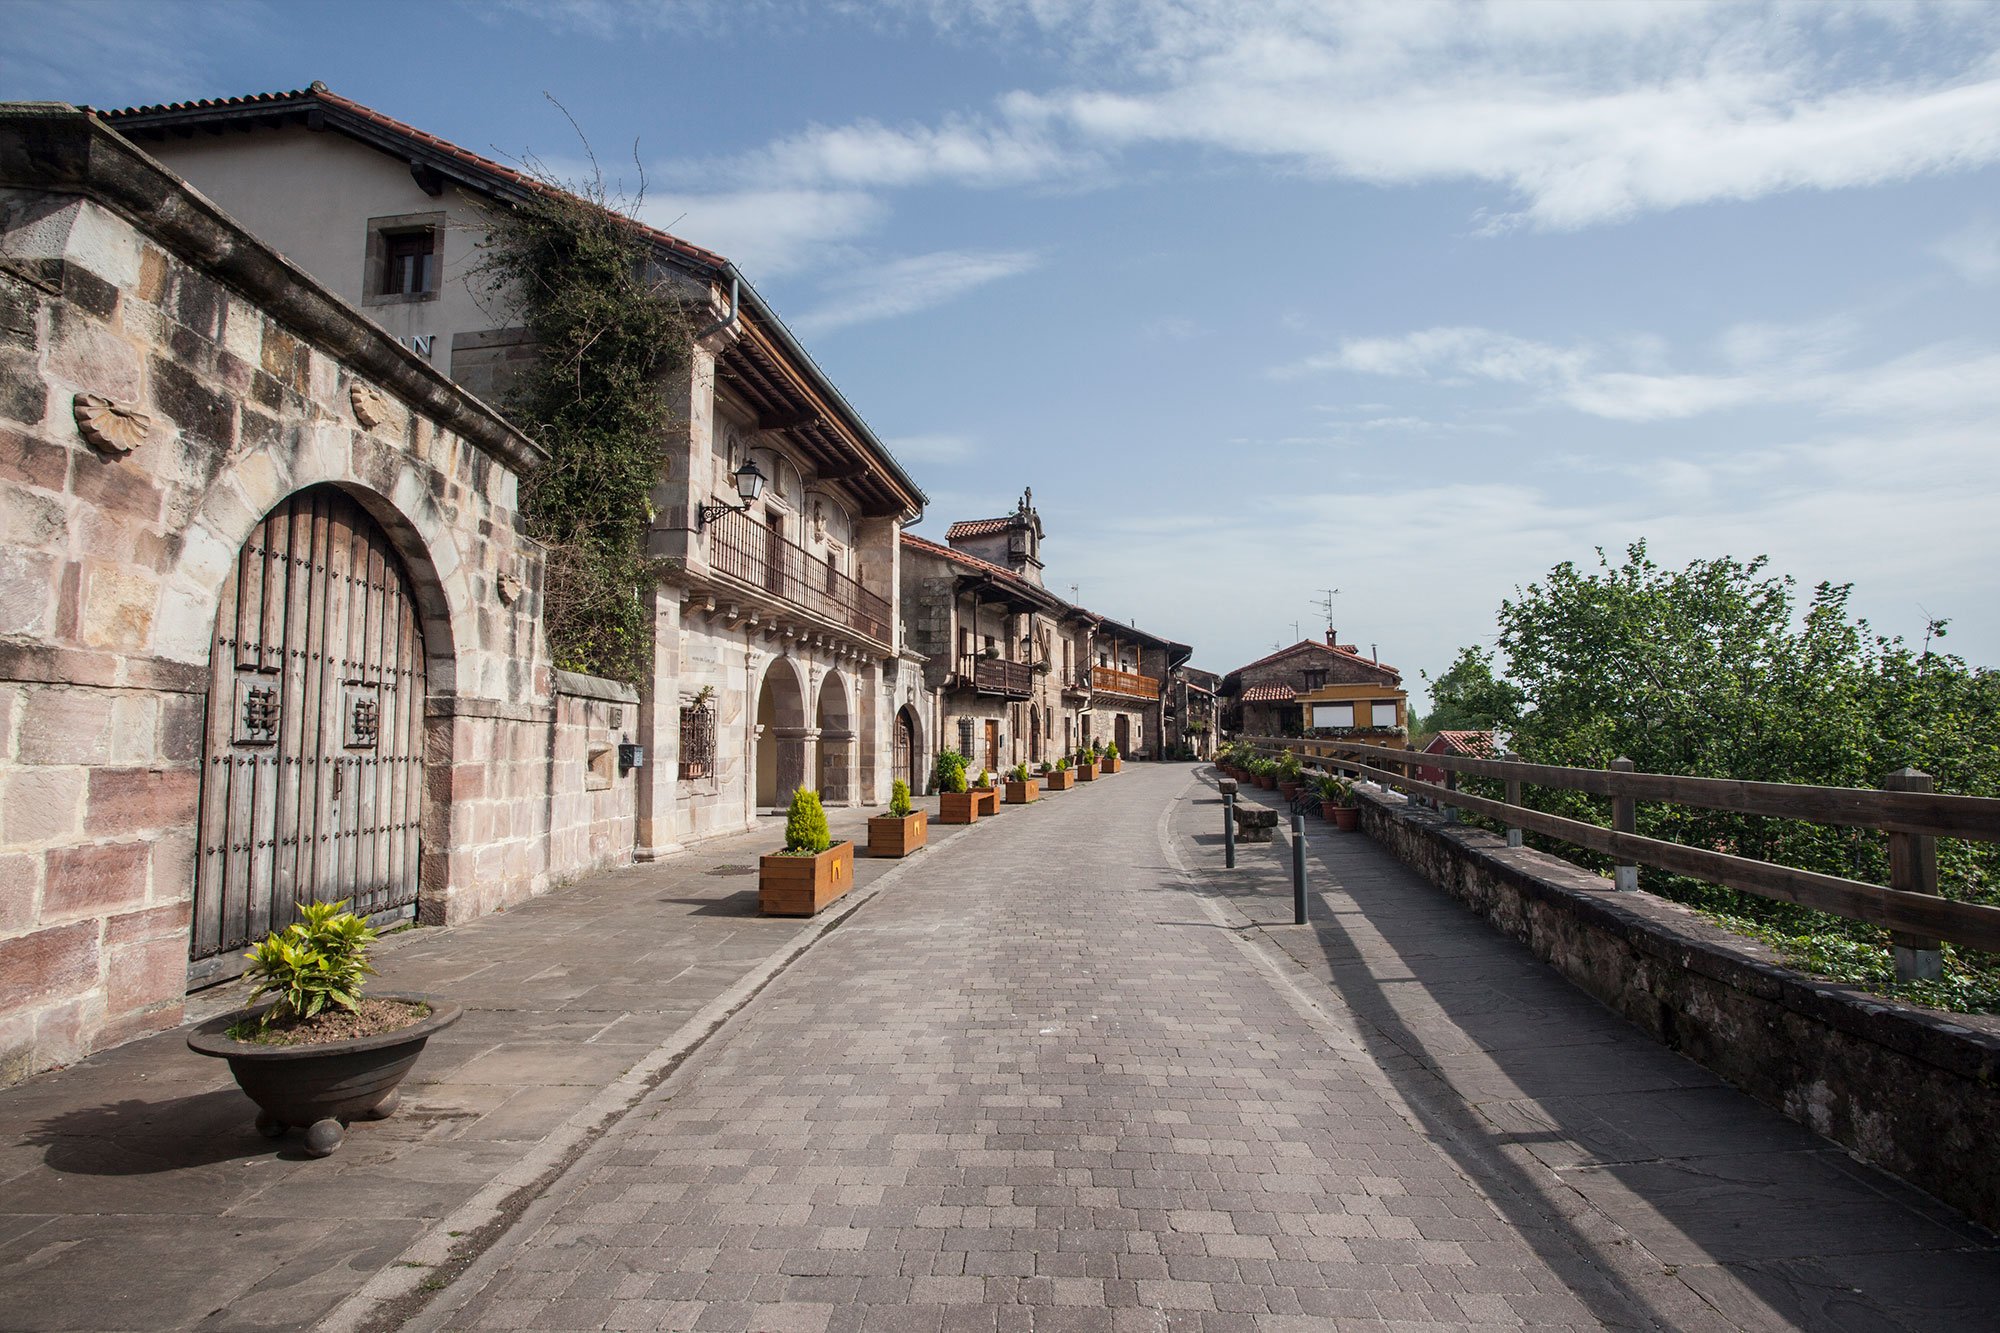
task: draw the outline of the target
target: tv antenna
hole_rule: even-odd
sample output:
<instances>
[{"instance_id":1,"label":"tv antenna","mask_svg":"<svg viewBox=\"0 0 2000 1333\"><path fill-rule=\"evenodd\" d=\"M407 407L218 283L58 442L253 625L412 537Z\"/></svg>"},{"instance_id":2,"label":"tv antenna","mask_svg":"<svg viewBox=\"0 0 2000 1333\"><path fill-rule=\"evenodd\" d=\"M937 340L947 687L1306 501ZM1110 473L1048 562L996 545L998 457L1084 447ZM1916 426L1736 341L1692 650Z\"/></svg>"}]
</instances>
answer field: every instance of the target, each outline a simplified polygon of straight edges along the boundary
<instances>
[{"instance_id":1,"label":"tv antenna","mask_svg":"<svg viewBox=\"0 0 2000 1333\"><path fill-rule=\"evenodd\" d=\"M1320 594L1319 598L1313 603L1322 610L1329 632L1333 627L1333 599L1340 594L1340 590L1336 588L1318 590Z\"/></svg>"}]
</instances>

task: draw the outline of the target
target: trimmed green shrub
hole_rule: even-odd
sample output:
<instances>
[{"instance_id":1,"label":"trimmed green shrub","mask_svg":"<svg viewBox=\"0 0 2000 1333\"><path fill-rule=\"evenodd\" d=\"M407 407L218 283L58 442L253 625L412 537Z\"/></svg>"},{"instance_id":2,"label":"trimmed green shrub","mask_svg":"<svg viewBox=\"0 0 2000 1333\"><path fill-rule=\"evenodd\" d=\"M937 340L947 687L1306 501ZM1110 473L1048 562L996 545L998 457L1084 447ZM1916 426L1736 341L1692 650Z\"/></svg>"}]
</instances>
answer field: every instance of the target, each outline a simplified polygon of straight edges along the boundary
<instances>
[{"instance_id":1,"label":"trimmed green shrub","mask_svg":"<svg viewBox=\"0 0 2000 1333\"><path fill-rule=\"evenodd\" d=\"M911 812L910 791L908 783L902 779L895 779L892 785L892 796L888 813L895 817L907 817Z\"/></svg>"},{"instance_id":2,"label":"trimmed green shrub","mask_svg":"<svg viewBox=\"0 0 2000 1333\"><path fill-rule=\"evenodd\" d=\"M829 849L832 841L823 807L817 792L801 786L794 794L788 812L786 827L786 852L793 855L815 855Z\"/></svg>"}]
</instances>

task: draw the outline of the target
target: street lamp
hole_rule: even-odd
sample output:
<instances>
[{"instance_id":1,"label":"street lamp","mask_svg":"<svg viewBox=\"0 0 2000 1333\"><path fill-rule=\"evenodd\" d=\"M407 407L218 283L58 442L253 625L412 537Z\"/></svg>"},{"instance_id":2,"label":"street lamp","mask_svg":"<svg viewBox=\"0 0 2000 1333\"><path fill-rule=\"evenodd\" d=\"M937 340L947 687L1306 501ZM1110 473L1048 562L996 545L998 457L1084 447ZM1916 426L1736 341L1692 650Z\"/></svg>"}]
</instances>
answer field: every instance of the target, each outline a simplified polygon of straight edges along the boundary
<instances>
[{"instance_id":1,"label":"street lamp","mask_svg":"<svg viewBox=\"0 0 2000 1333\"><path fill-rule=\"evenodd\" d=\"M743 503L735 506L725 505L701 505L697 512L697 531L702 530L708 521L726 514L747 512L761 494L766 479L753 460L748 460L733 474L738 494Z\"/></svg>"}]
</instances>

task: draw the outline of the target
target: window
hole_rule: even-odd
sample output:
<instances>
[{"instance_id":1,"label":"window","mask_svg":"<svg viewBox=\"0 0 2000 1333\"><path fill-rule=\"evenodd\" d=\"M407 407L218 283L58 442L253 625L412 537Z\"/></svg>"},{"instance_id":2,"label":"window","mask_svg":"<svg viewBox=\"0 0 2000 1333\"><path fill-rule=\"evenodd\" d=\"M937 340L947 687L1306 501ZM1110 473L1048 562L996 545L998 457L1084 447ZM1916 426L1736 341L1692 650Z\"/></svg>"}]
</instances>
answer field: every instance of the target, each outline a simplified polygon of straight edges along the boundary
<instances>
[{"instance_id":1,"label":"window","mask_svg":"<svg viewBox=\"0 0 2000 1333\"><path fill-rule=\"evenodd\" d=\"M831 550L825 556L825 576L824 587L826 592L835 593L839 574L836 555Z\"/></svg>"},{"instance_id":2,"label":"window","mask_svg":"<svg viewBox=\"0 0 2000 1333\"><path fill-rule=\"evenodd\" d=\"M710 708L703 706L683 706L680 710L680 729L678 775L681 780L712 777L714 772L715 742L715 715Z\"/></svg>"},{"instance_id":3,"label":"window","mask_svg":"<svg viewBox=\"0 0 2000 1333\"><path fill-rule=\"evenodd\" d=\"M1388 728L1398 725L1397 716L1398 709L1395 701L1377 701L1372 704L1372 725L1379 728Z\"/></svg>"},{"instance_id":4,"label":"window","mask_svg":"<svg viewBox=\"0 0 2000 1333\"><path fill-rule=\"evenodd\" d=\"M970 718L960 718L958 722L959 739L958 750L968 760L972 758L974 753L974 721Z\"/></svg>"},{"instance_id":5,"label":"window","mask_svg":"<svg viewBox=\"0 0 2000 1333\"><path fill-rule=\"evenodd\" d=\"M430 228L413 231L392 233L385 236L385 263L379 294L393 296L417 296L429 294L435 290L435 237Z\"/></svg>"},{"instance_id":6,"label":"window","mask_svg":"<svg viewBox=\"0 0 2000 1333\"><path fill-rule=\"evenodd\" d=\"M1304 687L1307 691L1317 690L1325 685L1328 673L1326 669L1308 669L1302 672Z\"/></svg>"},{"instance_id":7,"label":"window","mask_svg":"<svg viewBox=\"0 0 2000 1333\"><path fill-rule=\"evenodd\" d=\"M1316 728L1350 728L1354 726L1355 708L1350 702L1339 704L1317 704L1312 707L1313 718L1312 725Z\"/></svg>"}]
</instances>

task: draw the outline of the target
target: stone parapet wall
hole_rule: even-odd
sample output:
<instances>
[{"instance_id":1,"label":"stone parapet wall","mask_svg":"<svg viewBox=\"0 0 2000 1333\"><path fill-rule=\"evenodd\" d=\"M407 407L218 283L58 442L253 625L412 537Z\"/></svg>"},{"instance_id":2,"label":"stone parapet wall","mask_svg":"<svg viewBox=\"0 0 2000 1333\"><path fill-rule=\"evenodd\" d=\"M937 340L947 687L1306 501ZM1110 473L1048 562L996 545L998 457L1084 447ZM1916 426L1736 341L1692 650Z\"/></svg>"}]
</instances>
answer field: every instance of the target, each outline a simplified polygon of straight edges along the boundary
<instances>
[{"instance_id":1,"label":"stone parapet wall","mask_svg":"<svg viewBox=\"0 0 2000 1333\"><path fill-rule=\"evenodd\" d=\"M1388 849L1592 995L1670 1047L1861 1157L1932 1193L1988 1226L2000 1226L2000 1164L1991 1151L2000 1127L2000 1017L1941 1014L1805 976L1777 964L1763 946L1710 925L1687 908L1645 893L1617 892L1609 881L1540 851L1509 848L1495 835L1449 823L1438 814L1363 789L1361 828Z\"/></svg>"}]
</instances>

